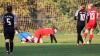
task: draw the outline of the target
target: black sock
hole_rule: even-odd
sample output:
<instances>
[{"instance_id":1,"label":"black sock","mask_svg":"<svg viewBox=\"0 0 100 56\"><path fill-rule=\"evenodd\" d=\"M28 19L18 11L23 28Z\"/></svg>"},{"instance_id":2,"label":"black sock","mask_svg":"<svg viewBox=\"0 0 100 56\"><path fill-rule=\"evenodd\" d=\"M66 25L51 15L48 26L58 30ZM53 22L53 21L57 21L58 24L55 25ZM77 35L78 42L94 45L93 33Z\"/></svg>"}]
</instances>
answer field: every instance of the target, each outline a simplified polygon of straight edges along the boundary
<instances>
[{"instance_id":1,"label":"black sock","mask_svg":"<svg viewBox=\"0 0 100 56\"><path fill-rule=\"evenodd\" d=\"M14 46L13 42L10 42L10 52L13 52L13 44Z\"/></svg>"},{"instance_id":2,"label":"black sock","mask_svg":"<svg viewBox=\"0 0 100 56\"><path fill-rule=\"evenodd\" d=\"M77 37L77 44L79 44L79 37Z\"/></svg>"},{"instance_id":3,"label":"black sock","mask_svg":"<svg viewBox=\"0 0 100 56\"><path fill-rule=\"evenodd\" d=\"M51 43L53 43L53 39L52 35L50 35Z\"/></svg>"},{"instance_id":4,"label":"black sock","mask_svg":"<svg viewBox=\"0 0 100 56\"><path fill-rule=\"evenodd\" d=\"M51 43L53 43L53 39L54 38L50 37L51 41Z\"/></svg>"},{"instance_id":5,"label":"black sock","mask_svg":"<svg viewBox=\"0 0 100 56\"><path fill-rule=\"evenodd\" d=\"M53 38L55 42L56 44L57 42L57 41L55 37L53 37Z\"/></svg>"},{"instance_id":6,"label":"black sock","mask_svg":"<svg viewBox=\"0 0 100 56\"><path fill-rule=\"evenodd\" d=\"M9 42L7 42L5 43L6 47L6 51L9 52Z\"/></svg>"},{"instance_id":7,"label":"black sock","mask_svg":"<svg viewBox=\"0 0 100 56\"><path fill-rule=\"evenodd\" d=\"M50 35L51 39L51 42L52 44L54 39L55 43L57 43L57 41L54 35Z\"/></svg>"},{"instance_id":8,"label":"black sock","mask_svg":"<svg viewBox=\"0 0 100 56\"><path fill-rule=\"evenodd\" d=\"M80 33L78 33L77 36L77 44L79 44L80 40Z\"/></svg>"}]
</instances>

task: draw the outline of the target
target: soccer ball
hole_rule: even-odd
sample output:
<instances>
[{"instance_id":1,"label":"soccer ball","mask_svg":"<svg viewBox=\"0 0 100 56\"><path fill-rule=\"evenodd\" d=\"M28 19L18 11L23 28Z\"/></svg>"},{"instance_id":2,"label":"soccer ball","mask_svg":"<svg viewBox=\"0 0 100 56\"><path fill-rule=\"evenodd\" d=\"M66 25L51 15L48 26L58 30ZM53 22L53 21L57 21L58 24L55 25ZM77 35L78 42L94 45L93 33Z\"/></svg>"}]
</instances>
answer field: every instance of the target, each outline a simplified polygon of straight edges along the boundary
<instances>
[{"instance_id":1,"label":"soccer ball","mask_svg":"<svg viewBox=\"0 0 100 56\"><path fill-rule=\"evenodd\" d=\"M87 43L88 44L90 44L88 40Z\"/></svg>"}]
</instances>

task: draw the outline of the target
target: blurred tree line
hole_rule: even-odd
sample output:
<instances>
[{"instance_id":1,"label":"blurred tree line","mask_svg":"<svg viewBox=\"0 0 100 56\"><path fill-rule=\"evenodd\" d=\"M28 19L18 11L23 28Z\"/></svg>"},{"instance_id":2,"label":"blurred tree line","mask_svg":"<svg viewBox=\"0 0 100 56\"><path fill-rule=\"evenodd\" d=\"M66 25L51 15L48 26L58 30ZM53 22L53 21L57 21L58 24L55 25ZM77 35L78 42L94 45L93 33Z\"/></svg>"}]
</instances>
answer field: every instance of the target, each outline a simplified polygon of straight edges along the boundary
<instances>
[{"instance_id":1,"label":"blurred tree line","mask_svg":"<svg viewBox=\"0 0 100 56\"><path fill-rule=\"evenodd\" d=\"M6 7L7 3L10 4L12 4L14 9L14 13L17 15L20 28L24 31L30 30L30 31L39 27L48 27L55 26L57 27L59 31L65 32L72 33L76 32L76 21L73 19L75 11L77 10L80 4L84 2L84 3L88 4L88 2L93 2L98 8L99 11L100 7L99 9L100 5L100 0L0 0L0 17L1 15L1 18L4 13L4 8ZM98 24L96 29L95 32L95 33L100 31L100 24L98 19Z\"/></svg>"}]
</instances>

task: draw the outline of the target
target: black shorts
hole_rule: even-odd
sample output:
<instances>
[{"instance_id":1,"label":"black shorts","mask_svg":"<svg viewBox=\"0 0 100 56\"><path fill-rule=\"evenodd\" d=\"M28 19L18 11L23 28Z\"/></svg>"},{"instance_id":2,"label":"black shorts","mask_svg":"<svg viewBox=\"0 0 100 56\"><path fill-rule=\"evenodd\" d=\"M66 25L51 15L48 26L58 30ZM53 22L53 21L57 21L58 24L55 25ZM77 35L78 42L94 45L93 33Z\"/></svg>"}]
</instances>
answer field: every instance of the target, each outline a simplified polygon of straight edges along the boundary
<instances>
[{"instance_id":1,"label":"black shorts","mask_svg":"<svg viewBox=\"0 0 100 56\"><path fill-rule=\"evenodd\" d=\"M81 33L81 32L85 26L86 25L77 25L77 33Z\"/></svg>"},{"instance_id":2,"label":"black shorts","mask_svg":"<svg viewBox=\"0 0 100 56\"><path fill-rule=\"evenodd\" d=\"M15 31L16 30L12 29L6 28L8 29L4 29L4 35L5 39L8 39L13 40L14 39Z\"/></svg>"}]
</instances>

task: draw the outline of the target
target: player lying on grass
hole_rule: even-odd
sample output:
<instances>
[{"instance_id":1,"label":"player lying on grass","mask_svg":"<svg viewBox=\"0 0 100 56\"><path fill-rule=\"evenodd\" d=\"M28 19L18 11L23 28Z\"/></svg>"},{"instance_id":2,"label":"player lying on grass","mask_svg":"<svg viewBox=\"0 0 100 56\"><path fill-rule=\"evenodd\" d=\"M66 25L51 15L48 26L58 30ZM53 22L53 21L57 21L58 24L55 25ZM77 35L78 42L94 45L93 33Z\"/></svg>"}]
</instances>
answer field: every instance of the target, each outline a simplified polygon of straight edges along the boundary
<instances>
[{"instance_id":1,"label":"player lying on grass","mask_svg":"<svg viewBox=\"0 0 100 56\"><path fill-rule=\"evenodd\" d=\"M54 28L41 28L36 30L33 38L28 32L20 32L17 30L18 37L19 37L21 42L24 43L33 43L31 42L36 43L43 43L43 39L42 41L43 36L50 36L51 40L51 43L53 43L53 39L57 44L57 41L55 37L55 33L57 32L56 28L52 27Z\"/></svg>"},{"instance_id":2,"label":"player lying on grass","mask_svg":"<svg viewBox=\"0 0 100 56\"><path fill-rule=\"evenodd\" d=\"M87 34L90 30L90 34L88 43L91 43L93 36L93 32L96 26L97 22L98 12L96 8L93 4L89 4L88 7L89 20L87 24L86 25L86 29L84 33L85 40L86 38Z\"/></svg>"},{"instance_id":3,"label":"player lying on grass","mask_svg":"<svg viewBox=\"0 0 100 56\"><path fill-rule=\"evenodd\" d=\"M57 41L55 35L55 34L57 31L55 27L51 27L53 28L40 28L35 31L34 38L33 38L35 43L43 43L42 39L44 35L45 36L50 36L51 42L52 44L54 39L55 43L57 43Z\"/></svg>"},{"instance_id":4,"label":"player lying on grass","mask_svg":"<svg viewBox=\"0 0 100 56\"><path fill-rule=\"evenodd\" d=\"M22 43L32 43L33 41L32 40L32 36L27 32L22 32L16 31L16 33L17 33L19 38Z\"/></svg>"}]
</instances>

